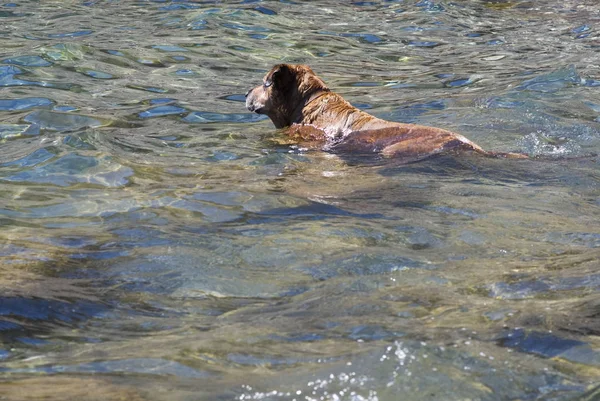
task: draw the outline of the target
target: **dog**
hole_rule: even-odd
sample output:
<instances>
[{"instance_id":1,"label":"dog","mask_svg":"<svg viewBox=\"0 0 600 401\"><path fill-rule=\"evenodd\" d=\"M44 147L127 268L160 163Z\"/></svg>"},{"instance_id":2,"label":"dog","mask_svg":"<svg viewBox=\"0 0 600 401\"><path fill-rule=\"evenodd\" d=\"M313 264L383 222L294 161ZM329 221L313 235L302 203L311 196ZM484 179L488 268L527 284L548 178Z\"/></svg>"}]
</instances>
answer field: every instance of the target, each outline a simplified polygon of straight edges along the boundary
<instances>
[{"instance_id":1,"label":"dog","mask_svg":"<svg viewBox=\"0 0 600 401\"><path fill-rule=\"evenodd\" d=\"M287 136L307 147L320 147L326 150L342 152L363 152L380 154L385 157L399 157L410 161L418 160L444 152L463 150L472 151L489 157L528 158L525 154L493 152L484 150L478 145L461 135L444 129L419 125L387 121L373 116L356 108L333 91L306 65L279 64L273 67L265 76L262 84L253 88L246 93L246 107L249 111L267 115L278 130L285 128Z\"/></svg>"}]
</instances>

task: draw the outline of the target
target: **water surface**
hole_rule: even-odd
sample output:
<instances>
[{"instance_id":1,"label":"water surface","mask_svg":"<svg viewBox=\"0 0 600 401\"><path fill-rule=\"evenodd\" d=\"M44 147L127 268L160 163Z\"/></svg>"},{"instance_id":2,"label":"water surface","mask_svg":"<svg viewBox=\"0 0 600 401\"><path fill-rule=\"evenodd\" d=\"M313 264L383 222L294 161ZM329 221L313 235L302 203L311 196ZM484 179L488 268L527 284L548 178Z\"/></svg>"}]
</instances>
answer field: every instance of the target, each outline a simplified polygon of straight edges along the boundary
<instances>
[{"instance_id":1,"label":"water surface","mask_svg":"<svg viewBox=\"0 0 600 401\"><path fill-rule=\"evenodd\" d=\"M598 9L595 1L457 1L403 0L357 2L219 1L25 1L1 4L0 115L0 398L8 400L44 399L137 400L590 400L599 397L600 357L600 217L600 96ZM507 160L446 156L407 165L385 160L302 150L286 142L265 117L246 112L243 95L272 65L281 62L308 63L333 88L358 107L385 119L444 127L462 134L489 150L527 152L532 160Z\"/></svg>"}]
</instances>

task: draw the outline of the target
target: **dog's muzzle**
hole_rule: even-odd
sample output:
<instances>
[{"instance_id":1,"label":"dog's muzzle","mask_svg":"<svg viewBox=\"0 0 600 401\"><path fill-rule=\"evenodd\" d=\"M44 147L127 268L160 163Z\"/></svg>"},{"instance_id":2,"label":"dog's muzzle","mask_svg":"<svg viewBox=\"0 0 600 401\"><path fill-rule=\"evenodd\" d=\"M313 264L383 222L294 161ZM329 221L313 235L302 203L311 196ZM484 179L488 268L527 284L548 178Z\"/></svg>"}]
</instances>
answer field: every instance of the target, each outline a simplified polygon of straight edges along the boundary
<instances>
[{"instance_id":1,"label":"dog's muzzle","mask_svg":"<svg viewBox=\"0 0 600 401\"><path fill-rule=\"evenodd\" d=\"M246 100L245 103L246 107L249 111L259 113L257 114L262 114L262 105L257 105L255 102L255 96L253 96L252 91L253 90L249 90L245 95Z\"/></svg>"},{"instance_id":2,"label":"dog's muzzle","mask_svg":"<svg viewBox=\"0 0 600 401\"><path fill-rule=\"evenodd\" d=\"M260 108L256 108L254 104L252 104L247 98L246 103L246 108L251 112L255 112L260 114L259 109L260 111Z\"/></svg>"}]
</instances>

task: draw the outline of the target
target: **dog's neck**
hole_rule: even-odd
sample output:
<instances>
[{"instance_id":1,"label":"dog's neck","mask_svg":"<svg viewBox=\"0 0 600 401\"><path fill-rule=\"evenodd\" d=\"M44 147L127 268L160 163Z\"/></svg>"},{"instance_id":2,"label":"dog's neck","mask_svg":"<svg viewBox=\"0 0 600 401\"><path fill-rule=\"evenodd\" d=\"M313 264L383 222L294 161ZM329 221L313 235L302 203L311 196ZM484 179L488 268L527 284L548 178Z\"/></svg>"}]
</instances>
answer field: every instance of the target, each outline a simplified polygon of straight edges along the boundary
<instances>
[{"instance_id":1,"label":"dog's neck","mask_svg":"<svg viewBox=\"0 0 600 401\"><path fill-rule=\"evenodd\" d=\"M287 104L279 108L275 109L273 113L269 113L268 116L276 127L279 129L288 127L294 124L304 124L304 113L307 107L314 107L315 104L318 104L318 99L330 92L328 89L318 89L305 96L301 97L299 95L291 96L288 100Z\"/></svg>"},{"instance_id":2,"label":"dog's neck","mask_svg":"<svg viewBox=\"0 0 600 401\"><path fill-rule=\"evenodd\" d=\"M311 94L308 98L309 99L305 102L304 107L307 107L311 102L316 101L320 98L329 93L332 91L328 90L319 89Z\"/></svg>"},{"instance_id":3,"label":"dog's neck","mask_svg":"<svg viewBox=\"0 0 600 401\"><path fill-rule=\"evenodd\" d=\"M323 130L336 130L342 132L347 132L361 129L364 124L367 120L377 119L361 111L346 101L339 95L328 90L326 91L319 91L311 95L297 114L300 117L292 123L301 124L308 124ZM344 105L341 109L339 105Z\"/></svg>"},{"instance_id":4,"label":"dog's neck","mask_svg":"<svg viewBox=\"0 0 600 401\"><path fill-rule=\"evenodd\" d=\"M304 101L298 103L298 104L291 114L292 117L289 125L294 124L300 124L304 122L305 114L305 110L314 108L315 106L318 107L319 101L322 97L332 92L327 89L318 89L307 96Z\"/></svg>"}]
</instances>

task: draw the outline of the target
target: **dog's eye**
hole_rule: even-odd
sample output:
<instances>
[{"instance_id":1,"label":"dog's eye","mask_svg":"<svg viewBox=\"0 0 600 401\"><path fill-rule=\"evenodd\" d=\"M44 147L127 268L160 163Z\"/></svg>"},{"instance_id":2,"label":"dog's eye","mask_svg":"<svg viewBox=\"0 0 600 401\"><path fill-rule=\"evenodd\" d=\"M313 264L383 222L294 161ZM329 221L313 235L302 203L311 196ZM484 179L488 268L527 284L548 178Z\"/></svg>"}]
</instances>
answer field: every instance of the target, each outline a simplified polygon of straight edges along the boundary
<instances>
[{"instance_id":1,"label":"dog's eye","mask_svg":"<svg viewBox=\"0 0 600 401\"><path fill-rule=\"evenodd\" d=\"M265 81L263 85L266 88L270 87L272 85L272 81L268 80L270 81Z\"/></svg>"}]
</instances>

